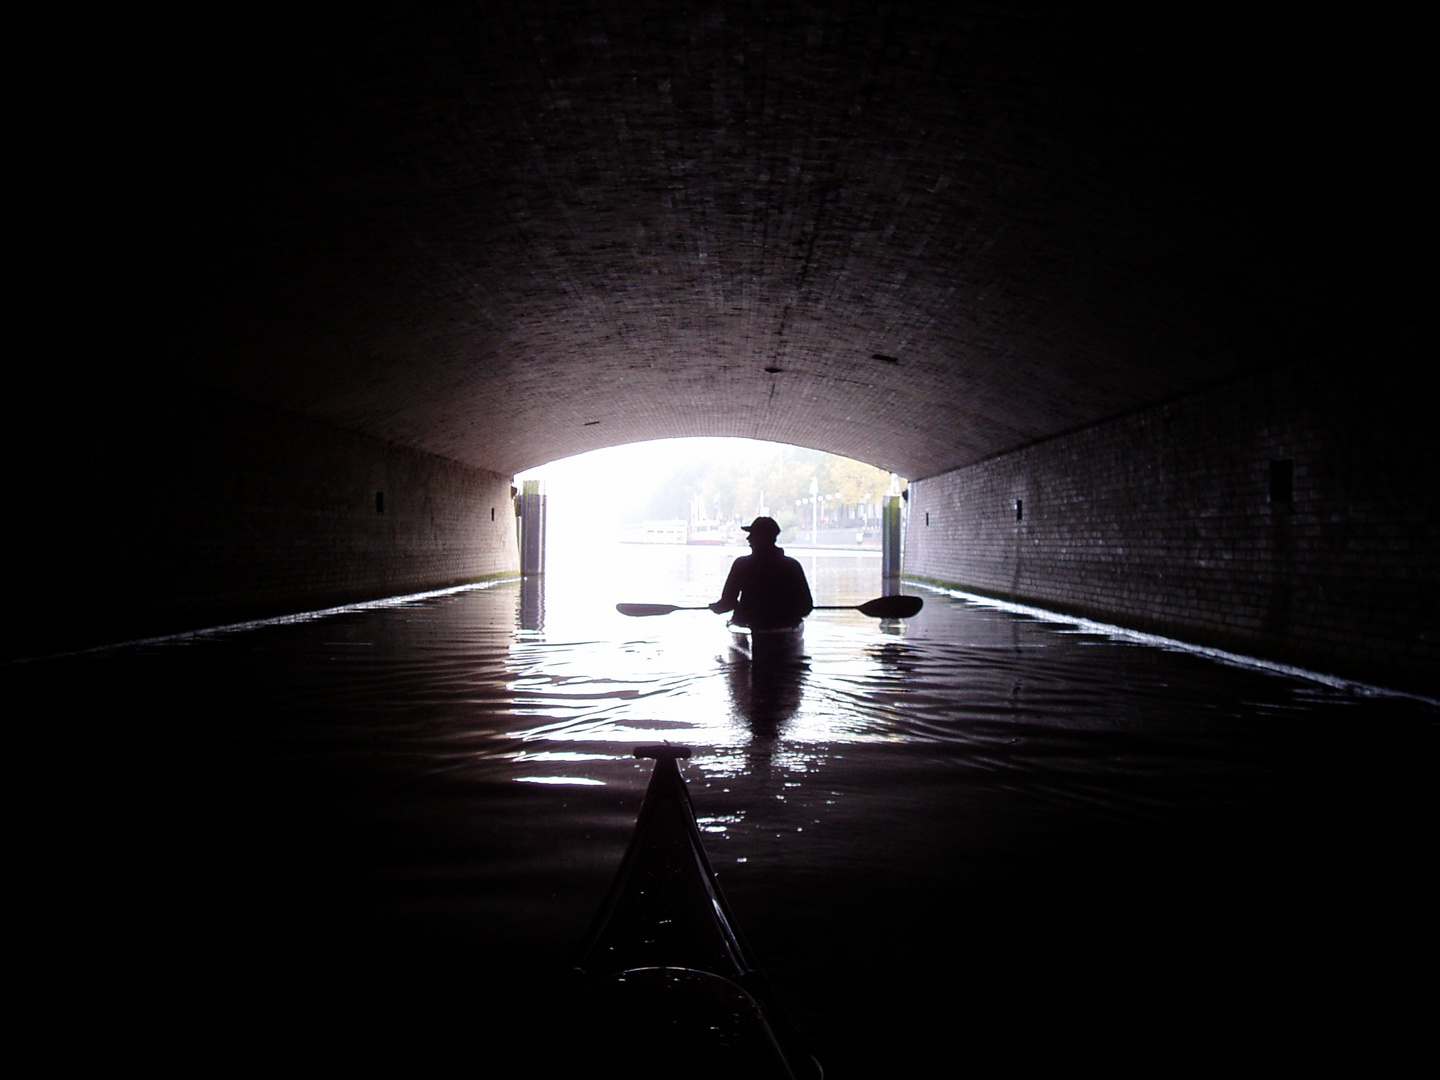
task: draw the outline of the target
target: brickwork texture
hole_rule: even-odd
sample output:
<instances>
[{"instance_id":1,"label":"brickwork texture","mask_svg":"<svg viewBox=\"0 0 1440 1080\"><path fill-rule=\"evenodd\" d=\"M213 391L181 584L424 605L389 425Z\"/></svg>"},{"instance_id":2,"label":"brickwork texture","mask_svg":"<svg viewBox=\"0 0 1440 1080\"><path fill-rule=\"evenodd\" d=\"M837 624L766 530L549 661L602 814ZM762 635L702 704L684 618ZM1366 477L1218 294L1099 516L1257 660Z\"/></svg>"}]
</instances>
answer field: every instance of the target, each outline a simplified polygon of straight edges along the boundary
<instances>
[{"instance_id":1,"label":"brickwork texture","mask_svg":"<svg viewBox=\"0 0 1440 1080\"><path fill-rule=\"evenodd\" d=\"M865 459L909 477L929 476L1203 387L1404 320L1428 289L1406 268L1429 257L1408 208L1428 207L1424 57L1386 24L1334 23L1339 48L1298 42L1293 19L1246 10L1239 20L1162 5L1140 18L1027 0L884 4L728 0L696 6L664 2L476 4L423 0L403 6L359 3L331 16L290 4L275 18L237 19L193 48L198 70L163 81L165 101L133 113L177 116L162 132L167 183L148 185L153 211L138 213L167 304L135 307L159 318L135 335L153 346L146 359L181 379L504 474L614 443L688 435L734 435L793 443ZM1367 77L1335 78L1332 56L1358 57L1368 33L1418 53ZM183 58L166 26L160 66Z\"/></svg>"},{"instance_id":2,"label":"brickwork texture","mask_svg":"<svg viewBox=\"0 0 1440 1080\"><path fill-rule=\"evenodd\" d=\"M15 577L6 653L14 656L186 630L479 581L519 572L511 478L192 388L147 382L108 385L94 397L72 396L57 414L47 447L22 446L19 512L11 521L24 572Z\"/></svg>"},{"instance_id":3,"label":"brickwork texture","mask_svg":"<svg viewBox=\"0 0 1440 1080\"><path fill-rule=\"evenodd\" d=\"M1421 406L1378 364L1357 363L1347 372L1287 368L1152 408L911 485L904 571L909 576L1329 671L1436 689L1440 555L1440 470Z\"/></svg>"}]
</instances>

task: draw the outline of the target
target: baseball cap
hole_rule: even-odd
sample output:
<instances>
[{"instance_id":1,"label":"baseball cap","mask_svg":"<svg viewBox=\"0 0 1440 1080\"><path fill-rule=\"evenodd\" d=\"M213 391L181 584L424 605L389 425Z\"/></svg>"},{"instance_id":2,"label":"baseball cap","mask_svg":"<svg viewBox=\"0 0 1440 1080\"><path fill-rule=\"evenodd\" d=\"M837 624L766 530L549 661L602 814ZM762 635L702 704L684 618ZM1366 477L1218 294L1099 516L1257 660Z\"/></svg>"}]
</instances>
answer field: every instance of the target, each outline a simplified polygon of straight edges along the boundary
<instances>
[{"instance_id":1,"label":"baseball cap","mask_svg":"<svg viewBox=\"0 0 1440 1080\"><path fill-rule=\"evenodd\" d=\"M772 518L765 516L755 517L751 525L741 526L745 532L753 532L759 535L767 535L774 538L779 536L781 529L777 522Z\"/></svg>"}]
</instances>

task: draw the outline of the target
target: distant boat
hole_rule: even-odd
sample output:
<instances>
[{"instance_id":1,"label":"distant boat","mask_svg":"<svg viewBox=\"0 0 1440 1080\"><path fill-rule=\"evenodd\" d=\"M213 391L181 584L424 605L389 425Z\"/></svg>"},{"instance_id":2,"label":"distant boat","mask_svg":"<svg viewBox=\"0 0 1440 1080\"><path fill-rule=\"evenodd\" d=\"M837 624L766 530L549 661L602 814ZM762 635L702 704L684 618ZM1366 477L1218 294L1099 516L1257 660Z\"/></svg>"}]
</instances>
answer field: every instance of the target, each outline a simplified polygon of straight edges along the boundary
<instances>
[{"instance_id":1,"label":"distant boat","mask_svg":"<svg viewBox=\"0 0 1440 1080\"><path fill-rule=\"evenodd\" d=\"M688 523L682 519L650 521L637 525L625 526L620 532L619 538L622 543L685 545L688 541Z\"/></svg>"},{"instance_id":2,"label":"distant boat","mask_svg":"<svg viewBox=\"0 0 1440 1080\"><path fill-rule=\"evenodd\" d=\"M692 497L688 515L689 525L686 542L691 545L708 546L723 546L726 541L726 531L722 522L708 516L704 496L698 493Z\"/></svg>"},{"instance_id":3,"label":"distant boat","mask_svg":"<svg viewBox=\"0 0 1440 1080\"><path fill-rule=\"evenodd\" d=\"M690 524L687 543L691 545L716 546L723 546L726 542L726 531L724 525L718 521L694 521Z\"/></svg>"}]
</instances>

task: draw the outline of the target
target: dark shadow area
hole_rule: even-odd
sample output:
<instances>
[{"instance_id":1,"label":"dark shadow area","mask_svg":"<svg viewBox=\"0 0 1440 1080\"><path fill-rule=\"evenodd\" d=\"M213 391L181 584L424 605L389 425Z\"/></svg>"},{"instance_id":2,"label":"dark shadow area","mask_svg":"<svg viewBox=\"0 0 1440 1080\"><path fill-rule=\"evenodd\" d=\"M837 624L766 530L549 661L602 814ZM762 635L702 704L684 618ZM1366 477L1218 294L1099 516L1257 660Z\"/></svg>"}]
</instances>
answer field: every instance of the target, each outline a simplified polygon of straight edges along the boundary
<instances>
[{"instance_id":1,"label":"dark shadow area","mask_svg":"<svg viewBox=\"0 0 1440 1080\"><path fill-rule=\"evenodd\" d=\"M801 750L806 769L697 770L691 789L701 816L739 820L704 840L729 900L779 999L836 1080L964 1068L1072 1067L1079 1062L1149 1074L1244 1060L1308 1064L1362 1060L1384 1071L1424 1028L1415 984L1432 965L1435 711L1411 701L1292 691L1271 677L1049 629L930 600L925 617L953 619L939 640L916 620L905 639L878 648L879 670L859 681L812 668L800 685L857 727L851 738ZM596 787L526 783L513 755L547 747L513 740L515 588L271 629L188 647L136 650L5 669L11 699L33 701L50 800L38 811L70 832L40 863L52 980L81 958L114 1026L147 1030L158 1016L233 1060L393 1061L410 1071L457 1057L476 1069L542 1075L552 1061L566 973L625 851L645 779L606 742L549 746L596 756L551 770L604 779ZM784 734L790 691L780 691L772 715ZM743 766L745 749L714 763Z\"/></svg>"}]
</instances>

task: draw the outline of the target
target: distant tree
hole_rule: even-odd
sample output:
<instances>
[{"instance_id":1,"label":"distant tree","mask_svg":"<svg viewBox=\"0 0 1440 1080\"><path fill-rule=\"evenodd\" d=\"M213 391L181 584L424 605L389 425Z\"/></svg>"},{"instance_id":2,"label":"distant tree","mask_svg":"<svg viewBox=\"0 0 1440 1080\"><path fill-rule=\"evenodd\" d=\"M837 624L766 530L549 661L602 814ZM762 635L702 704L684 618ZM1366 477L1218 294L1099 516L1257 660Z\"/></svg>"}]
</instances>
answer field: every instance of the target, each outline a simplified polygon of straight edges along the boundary
<instances>
[{"instance_id":1,"label":"distant tree","mask_svg":"<svg viewBox=\"0 0 1440 1080\"><path fill-rule=\"evenodd\" d=\"M877 505L890 488L890 473L859 461L804 448L775 444L768 454L727 457L681 465L644 502L633 505L626 516L630 521L688 518L698 501L706 516L741 524L767 510L787 533L798 525L808 526L810 515L808 504L796 505L801 500L808 500L811 482L816 480L821 496L838 496L824 507L826 516L833 518L854 513L859 507Z\"/></svg>"}]
</instances>

